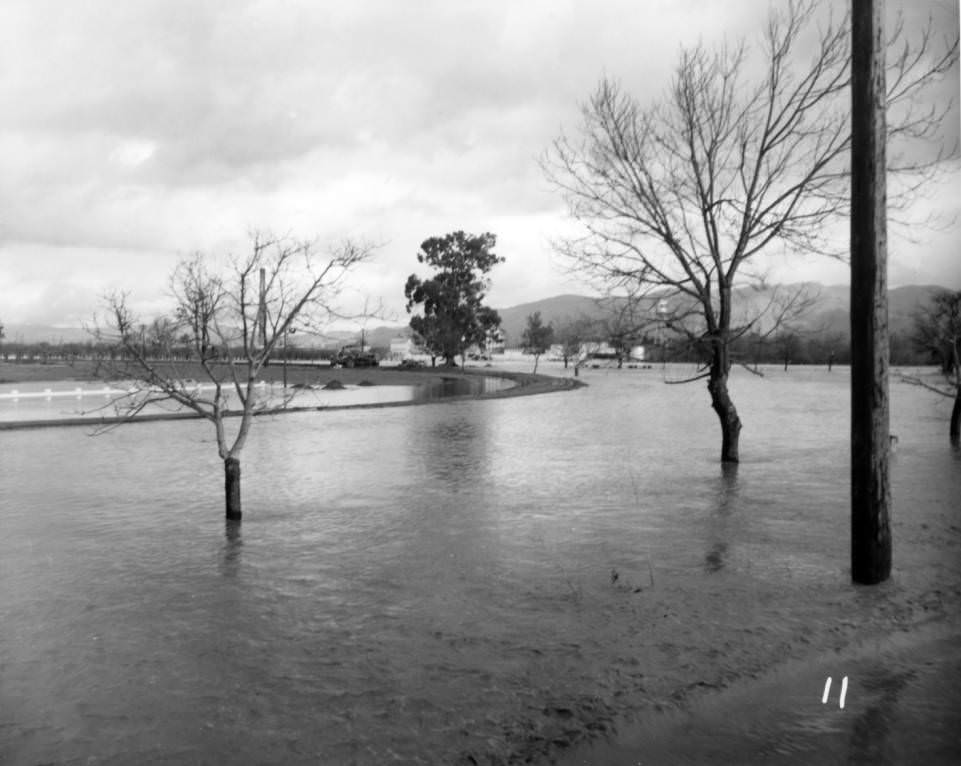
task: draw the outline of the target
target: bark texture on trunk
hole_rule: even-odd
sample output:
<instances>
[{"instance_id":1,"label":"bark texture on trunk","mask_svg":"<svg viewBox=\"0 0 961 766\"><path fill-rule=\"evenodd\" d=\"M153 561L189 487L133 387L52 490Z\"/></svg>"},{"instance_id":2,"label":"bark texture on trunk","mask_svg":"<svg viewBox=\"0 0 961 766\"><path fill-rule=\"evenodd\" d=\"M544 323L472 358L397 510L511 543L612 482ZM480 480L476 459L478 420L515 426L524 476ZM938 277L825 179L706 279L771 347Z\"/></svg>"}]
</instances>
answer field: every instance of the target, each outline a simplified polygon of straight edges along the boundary
<instances>
[{"instance_id":1,"label":"bark texture on trunk","mask_svg":"<svg viewBox=\"0 0 961 766\"><path fill-rule=\"evenodd\" d=\"M708 387L711 397L712 407L718 416L720 421L722 432L722 442L721 459L722 463L739 463L739 436L741 428L741 422L733 402L730 397L727 386L728 378L728 371L723 359L723 352L718 352L712 365L709 378Z\"/></svg>"},{"instance_id":2,"label":"bark texture on trunk","mask_svg":"<svg viewBox=\"0 0 961 766\"><path fill-rule=\"evenodd\" d=\"M225 481L226 519L230 521L238 521L242 520L241 497L241 469L239 459L232 457L224 459Z\"/></svg>"},{"instance_id":3,"label":"bark texture on trunk","mask_svg":"<svg viewBox=\"0 0 961 766\"><path fill-rule=\"evenodd\" d=\"M852 5L852 70L851 237L851 388L852 479L851 544L852 579L859 584L878 584L890 576L892 560L889 461L889 401L888 382L889 348L887 298L885 149L885 104L883 2L863 0Z\"/></svg>"}]
</instances>

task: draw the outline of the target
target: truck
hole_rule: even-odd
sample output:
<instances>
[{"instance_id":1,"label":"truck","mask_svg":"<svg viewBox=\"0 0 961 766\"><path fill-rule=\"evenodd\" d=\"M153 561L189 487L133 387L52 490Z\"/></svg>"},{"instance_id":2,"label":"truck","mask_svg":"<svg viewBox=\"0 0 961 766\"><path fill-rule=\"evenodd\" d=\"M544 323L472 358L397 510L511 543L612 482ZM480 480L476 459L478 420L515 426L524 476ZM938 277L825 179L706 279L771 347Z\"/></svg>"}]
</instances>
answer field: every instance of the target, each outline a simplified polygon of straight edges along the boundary
<instances>
[{"instance_id":1,"label":"truck","mask_svg":"<svg viewBox=\"0 0 961 766\"><path fill-rule=\"evenodd\" d=\"M354 345L349 345L341 348L337 354L331 361L331 366L341 366L346 368L363 367L371 367L378 366L378 360L373 352L363 350L362 346Z\"/></svg>"}]
</instances>

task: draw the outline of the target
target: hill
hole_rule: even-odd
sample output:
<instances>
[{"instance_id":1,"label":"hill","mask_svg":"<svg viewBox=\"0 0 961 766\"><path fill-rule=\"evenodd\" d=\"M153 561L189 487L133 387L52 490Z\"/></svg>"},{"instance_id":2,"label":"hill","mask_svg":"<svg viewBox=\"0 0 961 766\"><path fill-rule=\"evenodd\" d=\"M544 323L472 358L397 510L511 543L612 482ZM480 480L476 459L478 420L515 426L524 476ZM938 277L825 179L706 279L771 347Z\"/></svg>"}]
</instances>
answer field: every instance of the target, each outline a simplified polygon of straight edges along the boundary
<instances>
[{"instance_id":1,"label":"hill","mask_svg":"<svg viewBox=\"0 0 961 766\"><path fill-rule=\"evenodd\" d=\"M508 347L519 345L529 314L540 311L543 321L558 327L571 320L581 318L600 320L608 316L610 312L595 298L576 295L564 295L498 310L502 319L502 326ZM806 284L815 296L812 306L791 325L799 332L836 335L846 338L849 333L850 311L850 291L848 286L826 286L815 283ZM935 292L944 288L932 285L917 286L912 285L891 289L888 294L889 312L889 328L892 334L907 334L914 323L912 317L918 307L927 304ZM774 287L761 290L742 288L735 293L735 309L737 313L752 314L771 301ZM655 299L650 299L652 316ZM799 285L786 285L790 288Z\"/></svg>"},{"instance_id":2,"label":"hill","mask_svg":"<svg viewBox=\"0 0 961 766\"><path fill-rule=\"evenodd\" d=\"M518 346L529 315L539 310L545 323L551 323L556 328L575 319L602 320L608 316L608 310L596 297L566 294L505 308L498 308L508 348ZM814 333L847 337L849 330L849 288L845 286L829 286L807 283L817 296L812 307L793 324L800 333ZM889 324L892 334L905 334L911 330L913 311L929 301L933 293L943 288L932 285L910 285L889 290ZM86 343L92 336L82 328L67 328L30 324L11 324L5 328L5 343L34 344L44 342L56 345L63 343ZM361 330L332 331L321 336L304 333L290 336L291 345L335 348L360 341ZM364 333L367 346L388 347L392 339L411 336L411 330L407 324L389 324L366 329ZM746 288L737 291L735 304L739 313L750 313L770 301L773 289L757 290ZM652 315L655 299L650 299Z\"/></svg>"},{"instance_id":3,"label":"hill","mask_svg":"<svg viewBox=\"0 0 961 766\"><path fill-rule=\"evenodd\" d=\"M567 294L497 310L501 318L501 329L504 334L506 345L511 347L520 345L522 335L529 315L539 311L545 324L552 324L556 328L568 322L583 318L595 320L605 317L605 311L599 304L597 298L588 296Z\"/></svg>"}]
</instances>

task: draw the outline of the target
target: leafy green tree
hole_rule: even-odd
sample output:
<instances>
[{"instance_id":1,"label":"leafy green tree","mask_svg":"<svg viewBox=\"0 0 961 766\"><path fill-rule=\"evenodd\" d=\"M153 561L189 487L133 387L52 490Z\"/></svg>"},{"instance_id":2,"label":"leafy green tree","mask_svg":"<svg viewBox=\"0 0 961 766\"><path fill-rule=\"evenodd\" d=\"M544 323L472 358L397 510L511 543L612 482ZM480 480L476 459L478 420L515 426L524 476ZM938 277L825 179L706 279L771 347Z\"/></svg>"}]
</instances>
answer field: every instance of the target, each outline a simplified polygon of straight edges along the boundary
<instances>
[{"instance_id":1,"label":"leafy green tree","mask_svg":"<svg viewBox=\"0 0 961 766\"><path fill-rule=\"evenodd\" d=\"M422 306L421 314L412 316L410 326L420 338L425 348L432 357L442 357L447 365L453 366L457 355L462 356L471 345L485 343L489 333L499 326L500 318L497 312L483 303L490 282L486 276L493 267L505 259L493 253L496 242L496 236L490 233L474 236L458 231L439 237L433 237L424 241L417 256L418 262L435 268L434 277L424 280L412 273L405 284L406 307L409 314L416 306Z\"/></svg>"},{"instance_id":2,"label":"leafy green tree","mask_svg":"<svg viewBox=\"0 0 961 766\"><path fill-rule=\"evenodd\" d=\"M553 342L554 330L551 324L544 325L539 311L527 316L527 324L522 336L523 352L534 356L534 366L533 373L537 372L539 357L549 349Z\"/></svg>"}]
</instances>

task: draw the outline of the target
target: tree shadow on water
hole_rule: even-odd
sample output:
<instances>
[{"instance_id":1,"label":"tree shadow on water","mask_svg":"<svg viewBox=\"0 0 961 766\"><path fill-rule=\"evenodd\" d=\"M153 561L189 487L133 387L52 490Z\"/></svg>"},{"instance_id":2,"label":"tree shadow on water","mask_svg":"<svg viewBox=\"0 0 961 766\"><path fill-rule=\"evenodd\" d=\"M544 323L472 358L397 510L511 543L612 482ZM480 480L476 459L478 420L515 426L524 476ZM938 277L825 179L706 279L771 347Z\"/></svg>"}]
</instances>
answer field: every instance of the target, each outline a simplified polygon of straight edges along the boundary
<instances>
[{"instance_id":1,"label":"tree shadow on water","mask_svg":"<svg viewBox=\"0 0 961 766\"><path fill-rule=\"evenodd\" d=\"M724 568L725 564L724 557L726 556L728 547L726 542L717 542L710 548L705 557L705 569L710 573L714 573L719 571Z\"/></svg>"},{"instance_id":2,"label":"tree shadow on water","mask_svg":"<svg viewBox=\"0 0 961 766\"><path fill-rule=\"evenodd\" d=\"M430 431L424 447L427 458L426 467L431 477L443 485L456 491L468 487L474 487L488 474L490 457L488 453L489 434L487 424L479 415L464 415L455 419L438 422Z\"/></svg>"},{"instance_id":3,"label":"tree shadow on water","mask_svg":"<svg viewBox=\"0 0 961 766\"><path fill-rule=\"evenodd\" d=\"M243 542L241 534L241 524L235 521L226 520L225 525L225 541L221 549L221 560L220 569L222 574L227 577L235 577L238 572Z\"/></svg>"},{"instance_id":4,"label":"tree shadow on water","mask_svg":"<svg viewBox=\"0 0 961 766\"><path fill-rule=\"evenodd\" d=\"M709 573L720 572L725 566L729 551L730 532L728 528L727 520L733 512L738 493L738 463L722 463L720 475L715 486L714 495L709 521L709 529L713 539L704 559L704 568Z\"/></svg>"}]
</instances>

